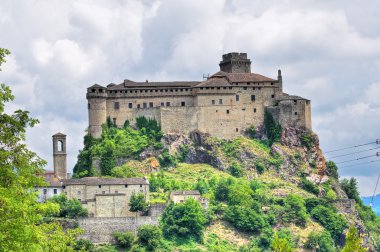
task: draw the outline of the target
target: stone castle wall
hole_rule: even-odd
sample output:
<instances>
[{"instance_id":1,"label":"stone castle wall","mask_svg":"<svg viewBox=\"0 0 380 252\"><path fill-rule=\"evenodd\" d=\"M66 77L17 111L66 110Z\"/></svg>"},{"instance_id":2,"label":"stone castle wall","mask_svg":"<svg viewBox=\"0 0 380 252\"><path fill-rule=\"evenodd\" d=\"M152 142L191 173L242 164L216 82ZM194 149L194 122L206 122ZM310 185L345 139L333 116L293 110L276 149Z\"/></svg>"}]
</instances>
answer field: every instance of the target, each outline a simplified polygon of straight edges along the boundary
<instances>
[{"instance_id":1,"label":"stone castle wall","mask_svg":"<svg viewBox=\"0 0 380 252\"><path fill-rule=\"evenodd\" d=\"M159 217L144 216L140 216L136 219L135 217L111 218L81 218L78 220L79 226L85 232L82 236L82 238L91 240L94 244L109 243L114 243L113 233L118 231L119 232L127 232L125 231L135 232L139 226L146 224L157 225L159 224Z\"/></svg>"}]
</instances>

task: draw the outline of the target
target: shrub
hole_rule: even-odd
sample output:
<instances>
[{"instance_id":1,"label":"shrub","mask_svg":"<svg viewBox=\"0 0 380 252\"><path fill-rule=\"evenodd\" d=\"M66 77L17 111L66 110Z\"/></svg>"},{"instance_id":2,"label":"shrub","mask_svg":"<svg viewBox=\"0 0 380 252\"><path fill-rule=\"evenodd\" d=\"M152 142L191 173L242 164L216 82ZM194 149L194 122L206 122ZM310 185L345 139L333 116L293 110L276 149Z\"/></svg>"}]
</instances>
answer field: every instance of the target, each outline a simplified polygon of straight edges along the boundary
<instances>
[{"instance_id":1,"label":"shrub","mask_svg":"<svg viewBox=\"0 0 380 252\"><path fill-rule=\"evenodd\" d=\"M176 167L178 163L177 159L175 155L171 155L168 150L169 149L165 149L161 154L158 159L159 159L159 164L160 162L161 167L165 168Z\"/></svg>"},{"instance_id":2,"label":"shrub","mask_svg":"<svg viewBox=\"0 0 380 252\"><path fill-rule=\"evenodd\" d=\"M165 237L177 236L175 237L194 237L200 240L202 237L206 221L206 217L202 207L199 202L192 198L188 198L184 203L174 204L172 201L165 210L162 216L161 222Z\"/></svg>"},{"instance_id":3,"label":"shrub","mask_svg":"<svg viewBox=\"0 0 380 252\"><path fill-rule=\"evenodd\" d=\"M76 199L68 199L65 194L60 194L49 199L49 201L60 204L60 210L59 217L69 218L71 219L81 217L87 217L88 215L88 211L86 208L82 207L82 205L80 201Z\"/></svg>"},{"instance_id":4,"label":"shrub","mask_svg":"<svg viewBox=\"0 0 380 252\"><path fill-rule=\"evenodd\" d=\"M325 196L327 200L328 199L329 201L333 201L337 199L337 196L335 192L331 189L329 189L326 194Z\"/></svg>"},{"instance_id":5,"label":"shrub","mask_svg":"<svg viewBox=\"0 0 380 252\"><path fill-rule=\"evenodd\" d=\"M293 250L293 249L290 242L285 238L281 238L276 234L272 242L272 244L271 246L274 252L292 252Z\"/></svg>"},{"instance_id":6,"label":"shrub","mask_svg":"<svg viewBox=\"0 0 380 252\"><path fill-rule=\"evenodd\" d=\"M129 211L134 212L136 212L136 216L137 214L137 212L146 212L148 210L149 206L147 202L146 201L145 195L142 193L136 193L138 194L133 193L130 199L129 206L130 207Z\"/></svg>"},{"instance_id":7,"label":"shrub","mask_svg":"<svg viewBox=\"0 0 380 252\"><path fill-rule=\"evenodd\" d=\"M324 206L328 205L328 201L327 203L326 199L320 198L309 198L305 199L305 204L307 211L308 212L310 213L315 207L320 205Z\"/></svg>"},{"instance_id":8,"label":"shrub","mask_svg":"<svg viewBox=\"0 0 380 252\"><path fill-rule=\"evenodd\" d=\"M162 239L162 234L160 228L157 226L146 224L147 225L143 225L138 228L137 236L137 240L140 245L144 247L149 251L152 251L156 249L160 243L161 237Z\"/></svg>"},{"instance_id":9,"label":"shrub","mask_svg":"<svg viewBox=\"0 0 380 252\"><path fill-rule=\"evenodd\" d=\"M304 200L301 196L297 195L289 194L285 200L283 209L282 218L283 221L288 223L292 222L296 224L296 225L305 226L308 217L305 205L305 201Z\"/></svg>"},{"instance_id":10,"label":"shrub","mask_svg":"<svg viewBox=\"0 0 380 252\"><path fill-rule=\"evenodd\" d=\"M242 231L256 232L260 232L262 229L266 224L263 218L260 214L248 207L236 205L233 205L228 207L225 213L225 219L238 229Z\"/></svg>"},{"instance_id":11,"label":"shrub","mask_svg":"<svg viewBox=\"0 0 380 252\"><path fill-rule=\"evenodd\" d=\"M349 230L346 236L346 240L345 245L342 250L341 252L353 252L351 251L360 252L364 252L368 250L362 246L362 239L359 235L356 227L352 225L353 226L350 226Z\"/></svg>"},{"instance_id":12,"label":"shrub","mask_svg":"<svg viewBox=\"0 0 380 252\"><path fill-rule=\"evenodd\" d=\"M227 201L228 197L229 187L233 182L233 180L229 179L228 179L223 178L219 179L214 193L216 201Z\"/></svg>"},{"instance_id":13,"label":"shrub","mask_svg":"<svg viewBox=\"0 0 380 252\"><path fill-rule=\"evenodd\" d=\"M305 190L316 195L319 195L319 189L317 185L303 177L301 180L301 187Z\"/></svg>"},{"instance_id":14,"label":"shrub","mask_svg":"<svg viewBox=\"0 0 380 252\"><path fill-rule=\"evenodd\" d=\"M265 166L264 164L260 162L256 162L255 165L255 167L258 173L261 174L265 171Z\"/></svg>"},{"instance_id":15,"label":"shrub","mask_svg":"<svg viewBox=\"0 0 380 252\"><path fill-rule=\"evenodd\" d=\"M130 232L126 232L122 233L120 232L116 232L113 234L116 242L118 246L119 246L126 249L127 250L129 250L132 246L135 239L135 236Z\"/></svg>"},{"instance_id":16,"label":"shrub","mask_svg":"<svg viewBox=\"0 0 380 252\"><path fill-rule=\"evenodd\" d=\"M74 246L74 250L85 251L93 251L94 247L94 245L90 240L84 239L80 239L76 241Z\"/></svg>"},{"instance_id":17,"label":"shrub","mask_svg":"<svg viewBox=\"0 0 380 252\"><path fill-rule=\"evenodd\" d=\"M199 191L202 195L208 193L209 189L209 186L207 182L203 179L198 179L198 180L195 186L195 189Z\"/></svg>"},{"instance_id":18,"label":"shrub","mask_svg":"<svg viewBox=\"0 0 380 252\"><path fill-rule=\"evenodd\" d=\"M251 126L248 128L247 128L246 132L249 137L249 138L254 139L256 136L256 127L253 125Z\"/></svg>"},{"instance_id":19,"label":"shrub","mask_svg":"<svg viewBox=\"0 0 380 252\"><path fill-rule=\"evenodd\" d=\"M315 219L328 231L329 231L333 239L337 242L338 242L342 233L347 226L347 222L343 216L337 213L332 209L324 206L318 205L311 212L311 216Z\"/></svg>"},{"instance_id":20,"label":"shrub","mask_svg":"<svg viewBox=\"0 0 380 252\"><path fill-rule=\"evenodd\" d=\"M116 167L114 167L111 171L111 173L112 177L123 178L129 178L138 177L142 177L142 173L139 172L136 168L129 166L126 164L124 164L124 165Z\"/></svg>"},{"instance_id":21,"label":"shrub","mask_svg":"<svg viewBox=\"0 0 380 252\"><path fill-rule=\"evenodd\" d=\"M310 133L305 133L301 134L300 138L302 145L306 147L308 150L312 149L312 148L314 145L312 139L312 137Z\"/></svg>"},{"instance_id":22,"label":"shrub","mask_svg":"<svg viewBox=\"0 0 380 252\"><path fill-rule=\"evenodd\" d=\"M271 245L273 241L273 235L274 233L272 228L268 226L267 226L263 228L259 236L258 236L253 240L253 244L264 251L268 249Z\"/></svg>"},{"instance_id":23,"label":"shrub","mask_svg":"<svg viewBox=\"0 0 380 252\"><path fill-rule=\"evenodd\" d=\"M325 231L323 231L320 233L314 232L309 233L308 238L305 244L305 248L316 251L317 252L335 252L336 250L334 246L334 242L329 232Z\"/></svg>"},{"instance_id":24,"label":"shrub","mask_svg":"<svg viewBox=\"0 0 380 252\"><path fill-rule=\"evenodd\" d=\"M240 165L236 162L233 162L229 168L228 167L228 172L233 176L239 178L239 177L243 177L245 173L244 172L244 171Z\"/></svg>"}]
</instances>

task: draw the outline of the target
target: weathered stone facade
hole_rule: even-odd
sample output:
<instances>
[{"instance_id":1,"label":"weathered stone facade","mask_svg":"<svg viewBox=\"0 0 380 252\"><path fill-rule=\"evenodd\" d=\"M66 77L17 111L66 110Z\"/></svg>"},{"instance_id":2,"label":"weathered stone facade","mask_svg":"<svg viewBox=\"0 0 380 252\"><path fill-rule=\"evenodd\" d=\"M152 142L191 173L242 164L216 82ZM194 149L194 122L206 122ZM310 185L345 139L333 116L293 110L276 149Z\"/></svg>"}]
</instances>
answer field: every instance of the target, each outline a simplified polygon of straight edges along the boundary
<instances>
[{"instance_id":1,"label":"weathered stone facade","mask_svg":"<svg viewBox=\"0 0 380 252\"><path fill-rule=\"evenodd\" d=\"M149 183L147 179L141 178L128 178L126 179L110 178L87 177L80 179L72 179L62 180L63 191L69 199L77 198L88 211L90 217L132 217L137 215L129 211L129 204L132 194L137 193L142 193L146 196L146 201L149 201Z\"/></svg>"},{"instance_id":2,"label":"weathered stone facade","mask_svg":"<svg viewBox=\"0 0 380 252\"><path fill-rule=\"evenodd\" d=\"M311 129L310 101L297 96L290 96L282 92L282 78L280 70L277 79L270 78L251 72L251 62L245 53L230 53L224 55L220 65L220 71L201 82L136 82L129 80L117 85L112 83L105 87L95 84L87 89L88 110L89 118L89 133L95 137L101 137L101 126L108 117L118 126L122 126L127 119L133 126L137 117L142 116L157 119L165 133L176 133L187 134L193 130L197 130L227 139L240 135L249 127L262 125L264 118L264 113L266 109L273 114L276 120L284 127L296 126L302 128Z\"/></svg>"}]
</instances>

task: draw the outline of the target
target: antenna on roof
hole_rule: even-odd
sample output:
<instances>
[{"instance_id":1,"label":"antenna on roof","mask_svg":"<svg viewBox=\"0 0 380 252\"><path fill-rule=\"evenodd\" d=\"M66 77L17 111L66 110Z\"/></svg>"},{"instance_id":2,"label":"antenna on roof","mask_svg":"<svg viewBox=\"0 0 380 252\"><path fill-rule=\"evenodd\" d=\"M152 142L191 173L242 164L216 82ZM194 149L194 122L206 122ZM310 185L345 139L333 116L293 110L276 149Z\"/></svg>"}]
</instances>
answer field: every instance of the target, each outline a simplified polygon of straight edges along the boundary
<instances>
[{"instance_id":1,"label":"antenna on roof","mask_svg":"<svg viewBox=\"0 0 380 252\"><path fill-rule=\"evenodd\" d=\"M209 73L207 74L203 74L203 81L208 79L210 74Z\"/></svg>"}]
</instances>

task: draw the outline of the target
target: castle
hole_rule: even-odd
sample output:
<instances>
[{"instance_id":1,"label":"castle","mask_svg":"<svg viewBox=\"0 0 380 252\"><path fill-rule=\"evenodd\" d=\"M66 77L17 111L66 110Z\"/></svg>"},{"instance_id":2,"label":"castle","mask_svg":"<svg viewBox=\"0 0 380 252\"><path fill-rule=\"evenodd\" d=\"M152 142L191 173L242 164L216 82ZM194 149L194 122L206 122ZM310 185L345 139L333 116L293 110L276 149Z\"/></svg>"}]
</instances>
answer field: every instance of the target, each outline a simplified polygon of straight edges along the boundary
<instances>
[{"instance_id":1,"label":"castle","mask_svg":"<svg viewBox=\"0 0 380 252\"><path fill-rule=\"evenodd\" d=\"M223 138L229 139L243 134L248 127L253 126L257 127L263 124L265 111L271 113L274 119L284 127L291 127L311 129L311 107L310 100L297 96L289 95L283 92L281 71L279 69L277 79L272 79L256 73L251 73L251 62L246 53L234 53L223 54L219 71L201 82L194 81L152 82L137 82L126 79L120 84L110 84L105 87L95 84L87 89L89 125L89 133L95 137L100 137L102 129L101 127L109 117L117 126L122 127L127 119L133 125L137 117L142 116L155 119L159 122L164 133L173 132L187 134L193 130L197 130Z\"/></svg>"}]
</instances>

